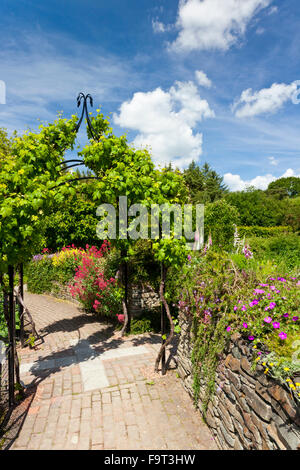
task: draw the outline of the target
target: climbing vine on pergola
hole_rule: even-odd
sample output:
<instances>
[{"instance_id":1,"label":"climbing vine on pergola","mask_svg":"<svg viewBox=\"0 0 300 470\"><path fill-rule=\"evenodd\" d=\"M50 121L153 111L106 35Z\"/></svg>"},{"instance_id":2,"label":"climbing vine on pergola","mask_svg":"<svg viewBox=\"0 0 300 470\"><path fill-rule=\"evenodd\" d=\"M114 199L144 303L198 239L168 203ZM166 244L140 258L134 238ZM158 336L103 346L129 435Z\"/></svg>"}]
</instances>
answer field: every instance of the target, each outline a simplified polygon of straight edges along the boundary
<instances>
[{"instance_id":1,"label":"climbing vine on pergola","mask_svg":"<svg viewBox=\"0 0 300 470\"><path fill-rule=\"evenodd\" d=\"M43 217L50 212L53 202L63 202L65 193L75 191L72 186L74 182L84 178L73 178L69 172L64 171L71 167L83 164L92 171L94 176L88 176L98 181L93 197L99 203L110 203L118 210L119 196L127 196L129 206L138 203L150 208L152 204L182 204L187 199L186 190L181 175L177 172L156 169L147 150L136 150L129 145L125 136L116 137L113 133L108 120L97 109L97 115L90 119L87 108L87 99L92 104L91 96L80 94L78 98L78 105L83 104L81 118L74 116L68 120L59 116L55 122L46 126L41 125L38 133L28 132L21 137L16 137L12 140L10 158L5 158L0 173L0 273L9 273L10 285L9 295L10 303L10 318L14 317L13 308L13 286L14 268L32 257L40 247L44 230ZM157 371L160 361L163 357L166 345L172 341L174 327L169 308L164 296L164 287L168 265L181 265L186 259L185 240L158 240L152 243L153 256L162 263L162 276L160 290L160 297L170 323L170 334L162 346L156 361L155 367ZM130 314L127 303L127 283L126 274L129 249L136 241L129 238L125 239L118 237L110 242L119 249L123 257L122 271L125 288L125 296L123 300L123 307L125 318L123 333L130 327ZM78 158L65 162L64 157L66 151L74 149L76 135L85 113L89 142L78 154Z\"/></svg>"}]
</instances>

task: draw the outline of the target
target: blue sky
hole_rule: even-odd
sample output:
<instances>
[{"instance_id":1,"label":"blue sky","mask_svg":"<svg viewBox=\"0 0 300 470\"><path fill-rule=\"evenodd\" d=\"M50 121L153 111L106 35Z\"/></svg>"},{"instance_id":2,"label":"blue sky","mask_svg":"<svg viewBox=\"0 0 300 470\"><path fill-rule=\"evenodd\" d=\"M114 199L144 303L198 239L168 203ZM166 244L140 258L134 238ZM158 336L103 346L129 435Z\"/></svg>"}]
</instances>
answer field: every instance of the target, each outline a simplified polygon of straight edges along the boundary
<instances>
[{"instance_id":1,"label":"blue sky","mask_svg":"<svg viewBox=\"0 0 300 470\"><path fill-rule=\"evenodd\" d=\"M193 159L200 163L207 161L222 175L232 190L242 189L251 184L263 189L273 180L284 175L300 175L300 107L297 101L300 76L300 2L295 0L126 0L47 1L2 0L0 7L0 80L6 84L6 103L0 105L0 127L21 132L28 128L37 128L38 120L53 121L58 111L63 110L66 117L76 112L76 96L81 91L92 94L96 108L101 107L105 115L111 114L111 121L116 134L126 133L135 146L149 146L156 164L171 162L183 169ZM81 133L78 140L84 144L85 136Z\"/></svg>"}]
</instances>

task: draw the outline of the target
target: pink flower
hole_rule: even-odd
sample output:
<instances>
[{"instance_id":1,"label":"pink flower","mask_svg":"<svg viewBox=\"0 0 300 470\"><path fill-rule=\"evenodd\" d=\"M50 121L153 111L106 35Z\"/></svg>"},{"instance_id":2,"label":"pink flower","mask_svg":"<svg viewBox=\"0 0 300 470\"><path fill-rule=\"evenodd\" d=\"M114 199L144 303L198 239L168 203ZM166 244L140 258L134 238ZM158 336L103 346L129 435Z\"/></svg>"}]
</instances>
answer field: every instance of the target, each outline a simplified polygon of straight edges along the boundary
<instances>
[{"instance_id":1,"label":"pink flower","mask_svg":"<svg viewBox=\"0 0 300 470\"><path fill-rule=\"evenodd\" d=\"M238 308L237 306L234 306L234 312L236 312Z\"/></svg>"},{"instance_id":2,"label":"pink flower","mask_svg":"<svg viewBox=\"0 0 300 470\"><path fill-rule=\"evenodd\" d=\"M272 318L270 317L265 317L264 320L265 323L271 323L272 322Z\"/></svg>"},{"instance_id":3,"label":"pink flower","mask_svg":"<svg viewBox=\"0 0 300 470\"><path fill-rule=\"evenodd\" d=\"M244 328L248 328L248 324L245 322L244 321L243 326Z\"/></svg>"},{"instance_id":4,"label":"pink flower","mask_svg":"<svg viewBox=\"0 0 300 470\"><path fill-rule=\"evenodd\" d=\"M241 309L243 311L247 311L247 309L245 305L243 305Z\"/></svg>"},{"instance_id":5,"label":"pink flower","mask_svg":"<svg viewBox=\"0 0 300 470\"><path fill-rule=\"evenodd\" d=\"M279 334L279 338L283 340L285 340L287 337L286 333L282 332Z\"/></svg>"},{"instance_id":6,"label":"pink flower","mask_svg":"<svg viewBox=\"0 0 300 470\"><path fill-rule=\"evenodd\" d=\"M229 325L226 329L227 332L231 331L231 327Z\"/></svg>"},{"instance_id":7,"label":"pink flower","mask_svg":"<svg viewBox=\"0 0 300 470\"><path fill-rule=\"evenodd\" d=\"M251 341L255 340L254 339L254 336L250 336L247 338Z\"/></svg>"},{"instance_id":8,"label":"pink flower","mask_svg":"<svg viewBox=\"0 0 300 470\"><path fill-rule=\"evenodd\" d=\"M292 319L294 322L295 320L295 322L299 320L299 317L298 316L294 316Z\"/></svg>"},{"instance_id":9,"label":"pink flower","mask_svg":"<svg viewBox=\"0 0 300 470\"><path fill-rule=\"evenodd\" d=\"M122 323L124 323L125 317L125 315L123 314L116 314L117 317L119 322Z\"/></svg>"},{"instance_id":10,"label":"pink flower","mask_svg":"<svg viewBox=\"0 0 300 470\"><path fill-rule=\"evenodd\" d=\"M274 328L276 329L280 328L280 323L278 322L274 322L273 325Z\"/></svg>"}]
</instances>

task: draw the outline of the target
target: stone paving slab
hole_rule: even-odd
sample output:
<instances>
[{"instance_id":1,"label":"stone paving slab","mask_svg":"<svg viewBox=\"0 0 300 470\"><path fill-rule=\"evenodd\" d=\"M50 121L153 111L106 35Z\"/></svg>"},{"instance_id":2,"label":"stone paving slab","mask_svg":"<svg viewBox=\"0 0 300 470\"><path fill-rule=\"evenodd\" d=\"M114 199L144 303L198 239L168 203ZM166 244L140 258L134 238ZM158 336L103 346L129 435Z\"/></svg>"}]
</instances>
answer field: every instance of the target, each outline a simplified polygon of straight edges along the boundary
<instances>
[{"instance_id":1,"label":"stone paving slab","mask_svg":"<svg viewBox=\"0 0 300 470\"><path fill-rule=\"evenodd\" d=\"M34 394L22 428L12 447L18 449L120 450L131 449L169 450L217 449L216 444L177 377L175 369L163 377L153 372L154 362L160 343L160 337L151 334L132 336L122 339L114 332L111 323L100 323L96 316L84 314L75 304L59 301L52 297L27 294L25 300L44 339L44 343L35 350L24 349L18 351L21 361L21 378Z\"/></svg>"}]
</instances>

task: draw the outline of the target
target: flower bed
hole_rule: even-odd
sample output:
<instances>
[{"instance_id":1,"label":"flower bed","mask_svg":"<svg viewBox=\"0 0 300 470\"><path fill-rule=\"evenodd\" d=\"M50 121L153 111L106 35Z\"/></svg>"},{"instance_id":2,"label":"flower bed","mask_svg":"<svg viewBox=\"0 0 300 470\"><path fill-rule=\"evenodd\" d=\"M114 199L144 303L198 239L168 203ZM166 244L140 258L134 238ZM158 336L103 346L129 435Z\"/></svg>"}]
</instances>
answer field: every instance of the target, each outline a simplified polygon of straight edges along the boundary
<instances>
[{"instance_id":1,"label":"flower bed","mask_svg":"<svg viewBox=\"0 0 300 470\"><path fill-rule=\"evenodd\" d=\"M116 282L114 277L106 275L106 257L109 251L109 246L108 242L104 242L100 248L93 246L86 245L85 249L75 247L74 245L63 248L60 252L52 254L45 248L41 254L35 256L27 268L28 286L29 291L37 293L47 293L65 298L71 298L77 301L85 310L112 317L120 314L121 291Z\"/></svg>"}]
</instances>

